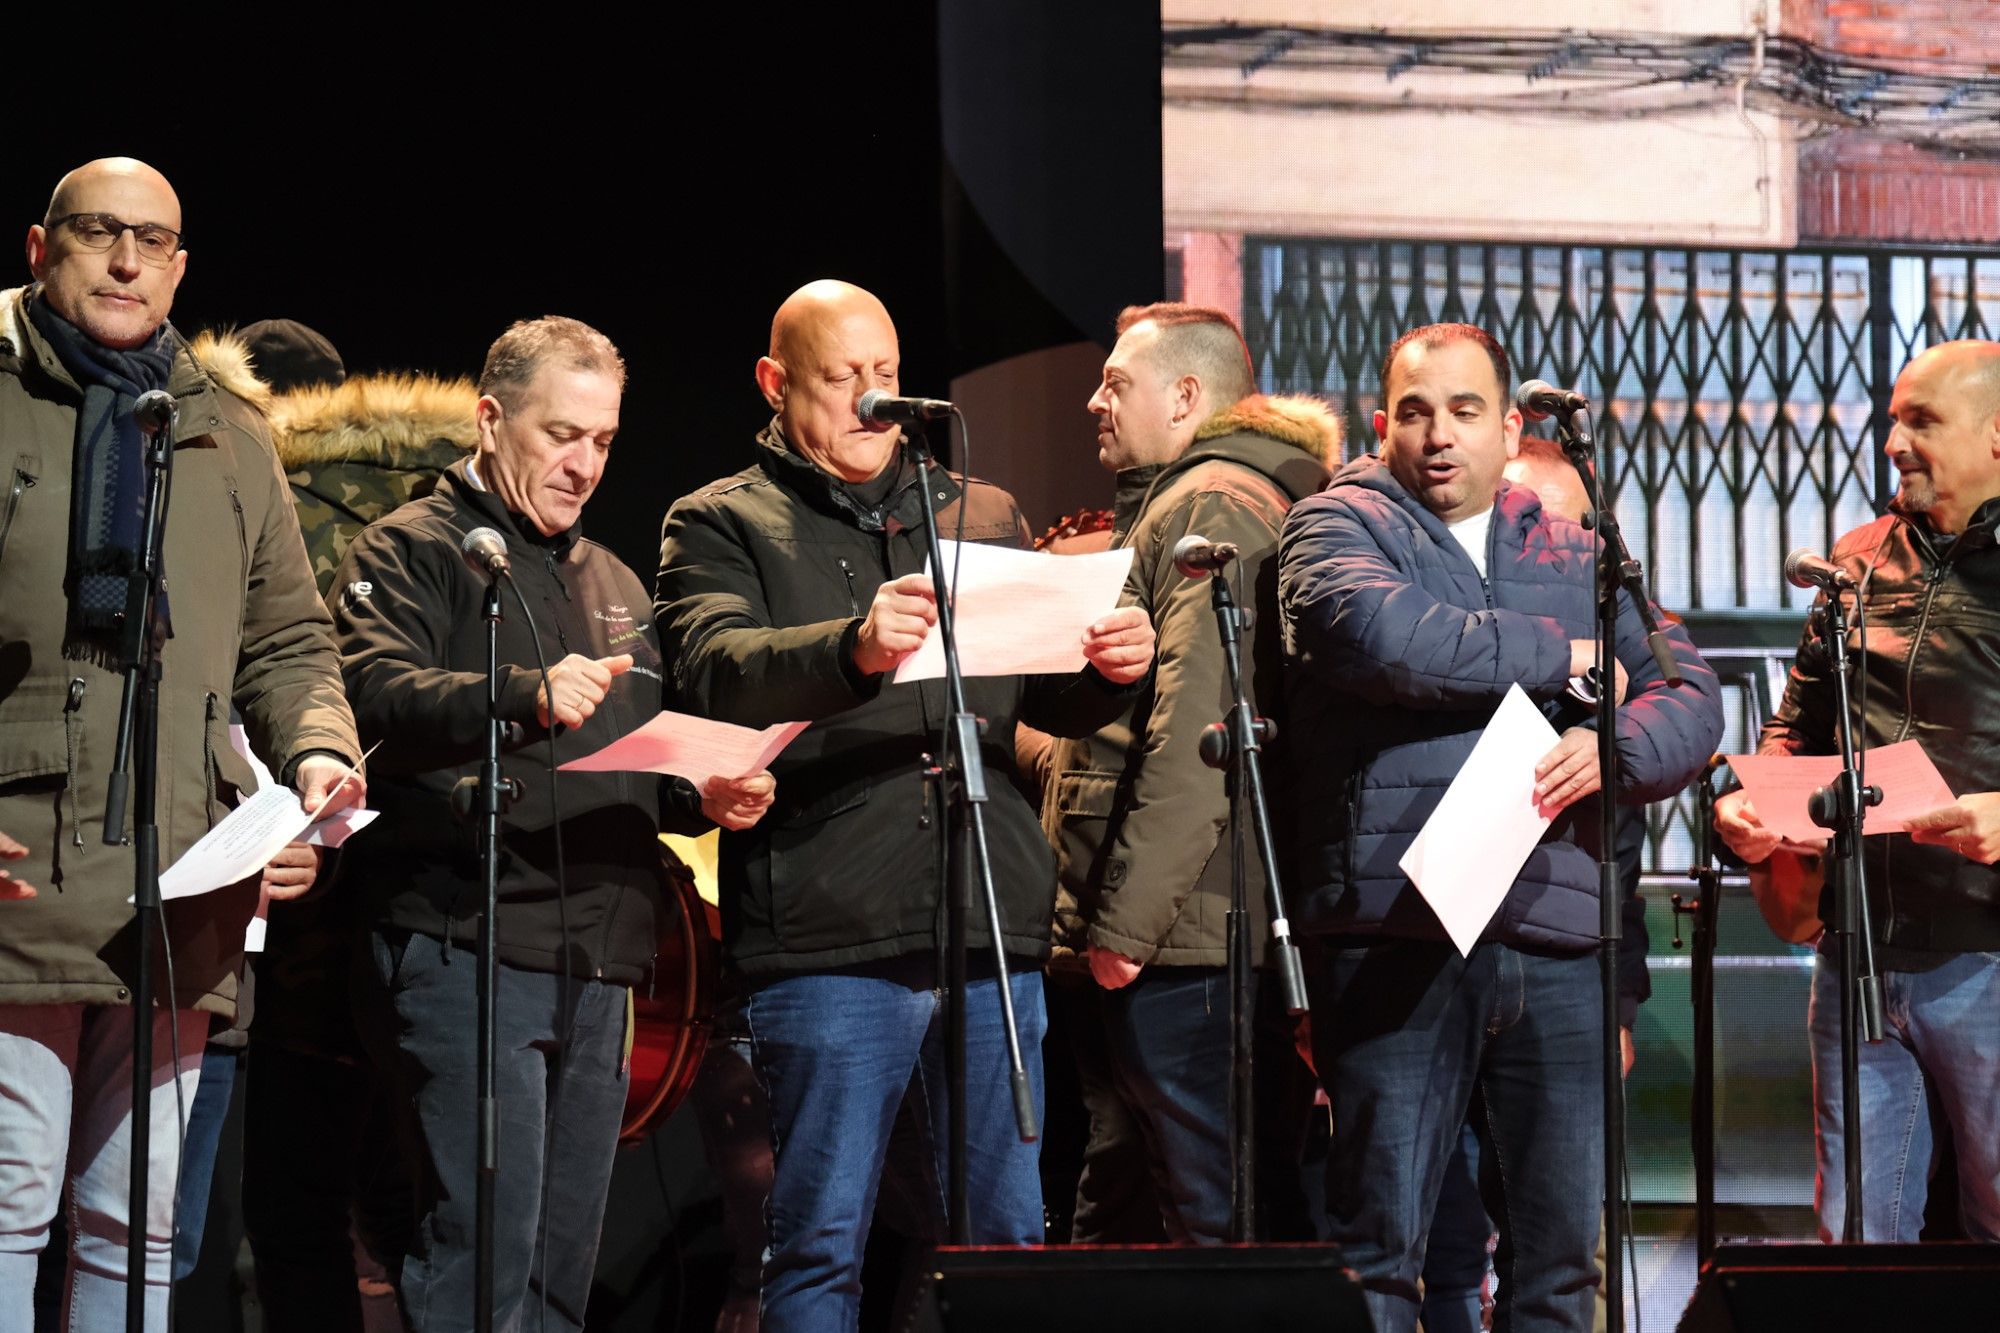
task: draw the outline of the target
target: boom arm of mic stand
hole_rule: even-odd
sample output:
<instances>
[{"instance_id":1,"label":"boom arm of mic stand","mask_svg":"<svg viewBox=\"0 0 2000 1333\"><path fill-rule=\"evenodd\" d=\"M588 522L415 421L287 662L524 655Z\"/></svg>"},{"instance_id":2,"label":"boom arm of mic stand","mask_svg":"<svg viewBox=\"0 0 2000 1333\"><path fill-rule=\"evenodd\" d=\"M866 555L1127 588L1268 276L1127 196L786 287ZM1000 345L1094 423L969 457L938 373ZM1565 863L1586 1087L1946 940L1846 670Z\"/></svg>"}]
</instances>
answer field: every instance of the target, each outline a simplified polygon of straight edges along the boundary
<instances>
[{"instance_id":1,"label":"boom arm of mic stand","mask_svg":"<svg viewBox=\"0 0 2000 1333\"><path fill-rule=\"evenodd\" d=\"M1660 626L1644 584L1641 566L1633 559L1616 522L1599 517L1598 526L1606 546L1605 554L1615 561L1617 581L1632 601L1639 614L1649 649L1663 678L1669 686L1681 687L1685 681ZM1558 440L1577 471L1593 514L1604 516L1606 512L1593 461L1595 447L1586 413L1581 411L1557 416Z\"/></svg>"},{"instance_id":2,"label":"boom arm of mic stand","mask_svg":"<svg viewBox=\"0 0 2000 1333\"><path fill-rule=\"evenodd\" d=\"M1038 1120L1021 1050L983 816L988 793L976 721L967 704L957 654L954 611L951 604L931 486L931 469L936 466L927 449L914 448L920 481L918 489L931 553L932 581L938 609L938 629L945 652L951 724L951 743L959 764L960 799L965 803L976 872L980 879L993 953L1009 1065L1008 1071L1017 1127L1022 1142L1034 1142L1039 1136ZM963 1130L963 1107L959 1107L954 1137ZM962 1008L966 998L962 990L953 999ZM954 1194L962 1194L963 1182L955 1182ZM964 1219L953 1217L954 1230ZM953 1213L962 1211L954 1202Z\"/></svg>"}]
</instances>

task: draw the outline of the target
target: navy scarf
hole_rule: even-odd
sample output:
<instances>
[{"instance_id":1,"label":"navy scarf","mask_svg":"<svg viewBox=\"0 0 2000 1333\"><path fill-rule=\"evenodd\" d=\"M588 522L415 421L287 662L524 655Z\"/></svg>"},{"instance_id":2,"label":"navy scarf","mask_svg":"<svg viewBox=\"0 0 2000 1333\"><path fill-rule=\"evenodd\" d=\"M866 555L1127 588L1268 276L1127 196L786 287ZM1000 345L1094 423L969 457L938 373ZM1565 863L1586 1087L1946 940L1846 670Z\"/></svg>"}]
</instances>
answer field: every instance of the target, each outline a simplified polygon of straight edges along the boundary
<instances>
[{"instance_id":1,"label":"navy scarf","mask_svg":"<svg viewBox=\"0 0 2000 1333\"><path fill-rule=\"evenodd\" d=\"M167 387L173 360L173 335L164 323L142 346L125 350L104 347L50 309L38 290L26 302L28 317L84 393L77 416L68 565L64 584L71 615L64 656L99 660L117 668L126 665L122 629L132 575L141 569L147 484L143 436L133 414L140 394ZM164 596L156 603L156 623L162 636L170 633Z\"/></svg>"}]
</instances>

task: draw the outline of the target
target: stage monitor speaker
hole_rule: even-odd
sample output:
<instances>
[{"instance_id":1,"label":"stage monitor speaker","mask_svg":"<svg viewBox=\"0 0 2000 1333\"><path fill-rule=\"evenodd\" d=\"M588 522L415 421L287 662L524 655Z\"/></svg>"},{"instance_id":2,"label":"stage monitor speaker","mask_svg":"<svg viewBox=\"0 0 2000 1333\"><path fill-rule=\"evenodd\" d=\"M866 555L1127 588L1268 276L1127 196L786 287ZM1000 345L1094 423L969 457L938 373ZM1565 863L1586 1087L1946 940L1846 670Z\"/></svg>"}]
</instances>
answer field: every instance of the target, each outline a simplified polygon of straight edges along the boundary
<instances>
[{"instance_id":1,"label":"stage monitor speaker","mask_svg":"<svg viewBox=\"0 0 2000 1333\"><path fill-rule=\"evenodd\" d=\"M1893 1330L2000 1328L2000 1244L1949 1243L1832 1245L1788 1243L1719 1245L1702 1270L1695 1294L1678 1326L1680 1333L1761 1333L1798 1330L1829 1333Z\"/></svg>"},{"instance_id":2,"label":"stage monitor speaker","mask_svg":"<svg viewBox=\"0 0 2000 1333\"><path fill-rule=\"evenodd\" d=\"M1245 1245L1208 1247L1076 1246L1041 1249L942 1247L924 1255L906 1280L894 1327L901 1333L1110 1333L1124 1328L1159 1333L1251 1333L1308 1328L1317 1333L1368 1333L1373 1328L1358 1285L1335 1247L1322 1245Z\"/></svg>"}]
</instances>

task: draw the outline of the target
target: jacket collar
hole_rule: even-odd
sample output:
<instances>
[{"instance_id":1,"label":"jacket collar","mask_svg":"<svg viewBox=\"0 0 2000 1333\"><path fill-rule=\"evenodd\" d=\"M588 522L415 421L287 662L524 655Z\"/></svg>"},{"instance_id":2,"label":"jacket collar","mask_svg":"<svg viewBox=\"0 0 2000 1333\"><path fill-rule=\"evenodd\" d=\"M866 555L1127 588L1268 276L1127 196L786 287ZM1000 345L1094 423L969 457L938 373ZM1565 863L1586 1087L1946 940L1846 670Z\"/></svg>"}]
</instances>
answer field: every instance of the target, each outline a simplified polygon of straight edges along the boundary
<instances>
[{"instance_id":1,"label":"jacket collar","mask_svg":"<svg viewBox=\"0 0 2000 1333\"><path fill-rule=\"evenodd\" d=\"M1355 486L1378 492L1414 516L1425 529L1437 538L1449 538L1449 530L1444 521L1427 508L1404 488L1377 453L1359 456L1341 468L1328 484L1328 489ZM1503 480L1496 494L1493 512L1495 529L1512 534L1524 534L1542 519L1542 505L1532 489L1513 485ZM1517 536L1513 544L1521 544Z\"/></svg>"},{"instance_id":2,"label":"jacket collar","mask_svg":"<svg viewBox=\"0 0 2000 1333\"><path fill-rule=\"evenodd\" d=\"M775 417L757 437L761 465L773 481L800 498L812 508L866 532L890 532L923 528L922 501L916 490L917 472L908 462L912 442L906 438L895 461L905 474L877 512L861 504L845 484L792 449ZM944 468L935 468L930 474L936 485L936 507L940 512L961 496L959 481Z\"/></svg>"},{"instance_id":3,"label":"jacket collar","mask_svg":"<svg viewBox=\"0 0 2000 1333\"><path fill-rule=\"evenodd\" d=\"M449 490L454 503L477 513L505 535L510 544L526 550L549 553L559 562L564 562L582 538L581 518L567 530L551 536L544 536L527 517L511 512L495 493L476 484L467 474L468 469L476 460L475 456L461 459L445 470L438 484Z\"/></svg>"},{"instance_id":4,"label":"jacket collar","mask_svg":"<svg viewBox=\"0 0 2000 1333\"><path fill-rule=\"evenodd\" d=\"M36 294L38 284L0 293L0 363L11 357L16 374L30 367L37 377L54 384L72 396L82 392L51 346L36 330L27 315L26 302ZM175 445L208 435L219 423L219 403L215 384L187 342L169 325L169 335L178 345L167 389L177 402Z\"/></svg>"}]
</instances>

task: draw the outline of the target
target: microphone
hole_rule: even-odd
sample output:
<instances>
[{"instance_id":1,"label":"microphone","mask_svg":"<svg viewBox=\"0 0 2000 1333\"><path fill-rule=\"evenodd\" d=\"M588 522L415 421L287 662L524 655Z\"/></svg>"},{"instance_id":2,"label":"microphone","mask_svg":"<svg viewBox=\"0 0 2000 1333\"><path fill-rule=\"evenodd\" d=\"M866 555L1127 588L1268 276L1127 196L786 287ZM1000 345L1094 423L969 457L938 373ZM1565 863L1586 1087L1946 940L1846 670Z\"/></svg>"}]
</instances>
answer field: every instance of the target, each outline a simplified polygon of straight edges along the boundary
<instances>
[{"instance_id":1,"label":"microphone","mask_svg":"<svg viewBox=\"0 0 2000 1333\"><path fill-rule=\"evenodd\" d=\"M1552 415L1566 415L1589 408L1588 398L1573 390L1557 388L1540 379L1523 382L1517 389L1514 400L1516 407L1529 419L1540 420Z\"/></svg>"},{"instance_id":2,"label":"microphone","mask_svg":"<svg viewBox=\"0 0 2000 1333\"><path fill-rule=\"evenodd\" d=\"M139 395L134 404L134 417L141 430L148 434L155 434L167 428L171 422L176 405L175 400L167 391L155 389Z\"/></svg>"},{"instance_id":3,"label":"microphone","mask_svg":"<svg viewBox=\"0 0 2000 1333\"><path fill-rule=\"evenodd\" d=\"M1237 545L1224 542L1212 543L1200 535L1190 533L1179 540L1173 548L1172 557L1179 571L1187 578L1195 579L1219 572L1239 555Z\"/></svg>"},{"instance_id":4,"label":"microphone","mask_svg":"<svg viewBox=\"0 0 2000 1333\"><path fill-rule=\"evenodd\" d=\"M955 405L947 401L892 396L878 389L871 389L863 394L857 407L857 415L864 426L883 426L918 423L948 417L956 411Z\"/></svg>"},{"instance_id":5,"label":"microphone","mask_svg":"<svg viewBox=\"0 0 2000 1333\"><path fill-rule=\"evenodd\" d=\"M1788 583L1802 589L1816 589L1829 594L1841 589L1853 589L1856 585L1853 576L1843 569L1806 549L1800 548L1788 553L1783 566L1783 574Z\"/></svg>"},{"instance_id":6,"label":"microphone","mask_svg":"<svg viewBox=\"0 0 2000 1333\"><path fill-rule=\"evenodd\" d=\"M461 554L474 572L489 578L510 576L510 563L504 539L494 528L481 526L465 534L461 546Z\"/></svg>"}]
</instances>

